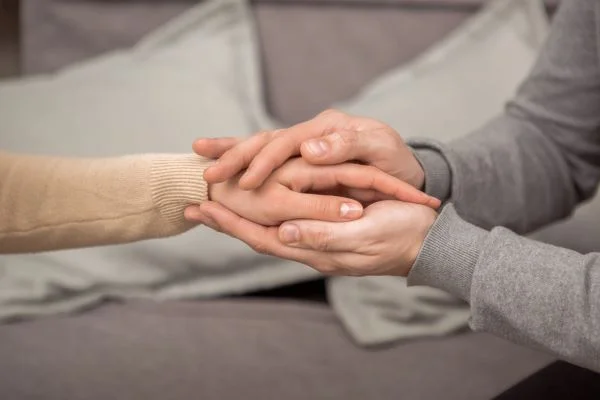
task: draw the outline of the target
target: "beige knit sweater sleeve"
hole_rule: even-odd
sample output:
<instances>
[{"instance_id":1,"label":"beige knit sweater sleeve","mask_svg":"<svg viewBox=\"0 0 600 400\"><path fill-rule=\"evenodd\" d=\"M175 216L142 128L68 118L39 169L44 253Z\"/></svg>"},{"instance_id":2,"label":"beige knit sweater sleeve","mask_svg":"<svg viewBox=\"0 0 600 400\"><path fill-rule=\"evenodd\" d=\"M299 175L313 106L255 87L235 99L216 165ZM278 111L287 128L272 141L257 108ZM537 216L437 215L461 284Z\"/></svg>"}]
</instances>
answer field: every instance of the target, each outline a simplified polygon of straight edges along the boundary
<instances>
[{"instance_id":1,"label":"beige knit sweater sleeve","mask_svg":"<svg viewBox=\"0 0 600 400\"><path fill-rule=\"evenodd\" d=\"M89 246L123 243L146 239L176 235L193 227L183 219L183 211L187 205L198 204L207 199L207 185L203 178L203 172L211 162L195 155L151 154L101 159L84 159L44 157L11 154L0 152L0 254L32 252Z\"/></svg>"}]
</instances>

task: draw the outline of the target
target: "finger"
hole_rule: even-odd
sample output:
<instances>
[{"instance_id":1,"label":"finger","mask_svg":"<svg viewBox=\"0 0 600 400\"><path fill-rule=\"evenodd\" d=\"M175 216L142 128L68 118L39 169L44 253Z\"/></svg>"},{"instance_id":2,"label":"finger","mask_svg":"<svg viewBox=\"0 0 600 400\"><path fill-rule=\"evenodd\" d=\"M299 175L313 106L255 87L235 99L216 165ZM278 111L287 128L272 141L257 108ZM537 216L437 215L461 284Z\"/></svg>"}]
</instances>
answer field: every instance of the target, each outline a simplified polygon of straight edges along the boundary
<instances>
[{"instance_id":1,"label":"finger","mask_svg":"<svg viewBox=\"0 0 600 400\"><path fill-rule=\"evenodd\" d=\"M290 196L283 202L276 206L275 212L277 217L280 221L295 219L313 219L325 221L347 221L357 219L361 217L363 213L363 207L359 202L354 200L336 196L290 192Z\"/></svg>"},{"instance_id":2,"label":"finger","mask_svg":"<svg viewBox=\"0 0 600 400\"><path fill-rule=\"evenodd\" d=\"M309 251L295 248L283 245L279 240L278 235L278 228L274 227L265 227L244 219L217 203L211 202L205 202L200 207L201 212L208 218L211 219L218 230L230 236L237 238L245 243L258 253L272 255L283 258L300 262L318 268L323 264L324 255Z\"/></svg>"},{"instance_id":3,"label":"finger","mask_svg":"<svg viewBox=\"0 0 600 400\"><path fill-rule=\"evenodd\" d=\"M311 220L297 220L299 221L287 222L281 225L278 232L280 241L290 247L317 251L320 252L354 252L358 246L357 239L361 237L361 233L355 228L358 224L354 222L339 223Z\"/></svg>"},{"instance_id":4,"label":"finger","mask_svg":"<svg viewBox=\"0 0 600 400\"><path fill-rule=\"evenodd\" d=\"M340 187L334 189L315 192L313 194L328 195L337 196L352 199L357 201L363 205L363 209L367 206L373 203L386 200L396 200L393 196L386 195L376 191L370 190L356 189Z\"/></svg>"},{"instance_id":5,"label":"finger","mask_svg":"<svg viewBox=\"0 0 600 400\"><path fill-rule=\"evenodd\" d=\"M208 183L218 183L223 182L231 178L247 167L253 159L268 142L271 136L270 132L263 132L242 141L225 152L214 165L206 169L204 176Z\"/></svg>"},{"instance_id":6,"label":"finger","mask_svg":"<svg viewBox=\"0 0 600 400\"><path fill-rule=\"evenodd\" d=\"M359 189L347 188L343 188L338 194L338 195L356 200L360 202L363 206L368 205L375 202L387 200L394 200L394 196L383 194L377 191L371 190Z\"/></svg>"},{"instance_id":7,"label":"finger","mask_svg":"<svg viewBox=\"0 0 600 400\"><path fill-rule=\"evenodd\" d=\"M325 166L310 166L306 168L291 168L285 171L281 178L283 183L287 183L293 190L318 192L342 186L348 188L375 191L402 201L425 205L438 209L440 201L415 188L411 185L383 172L375 167L349 163L339 165Z\"/></svg>"},{"instance_id":8,"label":"finger","mask_svg":"<svg viewBox=\"0 0 600 400\"><path fill-rule=\"evenodd\" d=\"M227 138L202 138L195 141L192 146L194 152L201 156L212 159L220 158L225 152L233 147L244 139L232 137Z\"/></svg>"},{"instance_id":9,"label":"finger","mask_svg":"<svg viewBox=\"0 0 600 400\"><path fill-rule=\"evenodd\" d=\"M310 120L279 131L278 135L257 154L240 180L240 187L249 190L259 187L269 175L291 157L300 154L300 147L303 142L309 139L319 137L330 133L339 126L343 125L347 121L349 117L343 113L333 110L329 110Z\"/></svg>"},{"instance_id":10,"label":"finger","mask_svg":"<svg viewBox=\"0 0 600 400\"><path fill-rule=\"evenodd\" d=\"M327 169L332 169L333 173L338 185L351 188L376 191L385 195L392 196L398 200L412 203L425 205L437 209L442 204L439 200L417 189L411 185L392 176L374 167L348 163L345 164L327 167Z\"/></svg>"}]
</instances>

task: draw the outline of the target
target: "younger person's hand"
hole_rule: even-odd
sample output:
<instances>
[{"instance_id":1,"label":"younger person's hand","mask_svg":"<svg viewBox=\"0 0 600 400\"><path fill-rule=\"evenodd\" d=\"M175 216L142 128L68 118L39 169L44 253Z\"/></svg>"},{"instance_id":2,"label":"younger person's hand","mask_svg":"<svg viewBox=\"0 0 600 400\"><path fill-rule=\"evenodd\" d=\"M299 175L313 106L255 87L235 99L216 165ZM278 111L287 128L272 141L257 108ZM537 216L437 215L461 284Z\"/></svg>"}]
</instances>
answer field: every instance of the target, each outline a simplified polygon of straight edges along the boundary
<instances>
[{"instance_id":1,"label":"younger person's hand","mask_svg":"<svg viewBox=\"0 0 600 400\"><path fill-rule=\"evenodd\" d=\"M369 203L376 200L395 199L427 206L434 209L440 207L440 201L389 175L373 167L350 163L327 166L316 166L309 164L301 158L296 158L289 161L270 175L260 188L249 191L241 190L238 185L239 175L225 182L209 185L209 197L213 201L221 204L241 217L264 226L274 226L289 220L304 219L327 221L350 221L362 217L363 209L360 200ZM198 206L189 206L185 213L186 219L196 222L202 222ZM351 192L353 199L331 195Z\"/></svg>"}]
</instances>

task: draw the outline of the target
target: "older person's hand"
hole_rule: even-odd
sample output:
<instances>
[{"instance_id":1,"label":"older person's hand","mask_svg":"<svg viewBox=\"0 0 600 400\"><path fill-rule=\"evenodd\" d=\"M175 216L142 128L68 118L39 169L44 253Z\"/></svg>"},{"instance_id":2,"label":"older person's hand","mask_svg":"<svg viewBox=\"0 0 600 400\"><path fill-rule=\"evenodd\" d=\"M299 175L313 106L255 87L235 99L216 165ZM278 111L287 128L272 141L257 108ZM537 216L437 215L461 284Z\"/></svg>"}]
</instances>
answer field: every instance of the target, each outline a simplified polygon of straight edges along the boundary
<instances>
[{"instance_id":1,"label":"older person's hand","mask_svg":"<svg viewBox=\"0 0 600 400\"><path fill-rule=\"evenodd\" d=\"M195 142L193 148L200 155L210 158L219 158L219 162L205 171L205 179L210 183L226 181L247 168L239 180L240 187L246 189L254 189L260 186L271 173L288 159L299 154L313 165L330 165L350 161L357 161L377 168L420 189L424 183L424 171L410 149L392 128L376 120L351 116L335 110L329 110L306 122L301 123L290 128L269 132L263 132L248 139L225 138L221 139L200 139Z\"/></svg>"},{"instance_id":2,"label":"older person's hand","mask_svg":"<svg viewBox=\"0 0 600 400\"><path fill-rule=\"evenodd\" d=\"M328 222L309 220L288 221L279 227L264 227L242 218L220 205L213 202L204 203L199 207L201 221L212 228L242 240L256 251L300 262L328 275L346 275L351 276L384 275L407 276L414 263L424 240L437 215L430 207L397 201L381 201L366 208L363 217L357 220L348 222Z\"/></svg>"},{"instance_id":3,"label":"older person's hand","mask_svg":"<svg viewBox=\"0 0 600 400\"><path fill-rule=\"evenodd\" d=\"M261 187L255 190L247 191L240 189L236 177L225 182L209 185L209 195L210 199L221 204L227 208L249 220L265 226L278 225L285 221L299 219L311 219L327 221L346 221L360 218L363 212L362 201L366 204L383 199L394 199L421 204L437 209L440 205L439 200L433 198L405 183L373 167L350 163L328 166L316 166L309 164L301 158L295 158L287 162L270 176ZM189 206L184 216L190 221L201 222L197 206ZM348 193L352 198L338 197Z\"/></svg>"}]
</instances>

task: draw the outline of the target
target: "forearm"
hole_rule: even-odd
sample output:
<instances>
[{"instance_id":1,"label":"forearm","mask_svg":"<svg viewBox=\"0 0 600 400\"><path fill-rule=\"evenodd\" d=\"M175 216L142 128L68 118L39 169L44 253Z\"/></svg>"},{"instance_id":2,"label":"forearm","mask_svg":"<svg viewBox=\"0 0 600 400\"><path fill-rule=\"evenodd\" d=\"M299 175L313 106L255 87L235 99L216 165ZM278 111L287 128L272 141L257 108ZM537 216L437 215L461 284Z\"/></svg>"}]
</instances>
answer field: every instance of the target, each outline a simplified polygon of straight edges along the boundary
<instances>
[{"instance_id":1,"label":"forearm","mask_svg":"<svg viewBox=\"0 0 600 400\"><path fill-rule=\"evenodd\" d=\"M571 362L600 371L600 282L600 254L582 255L572 251L540 243L518 236L503 228L497 228L489 232L463 221L449 205L442 213L433 227L409 276L409 285L429 285L445 290L470 302L472 311L471 327L476 330L486 331L519 343L543 349Z\"/></svg>"},{"instance_id":2,"label":"forearm","mask_svg":"<svg viewBox=\"0 0 600 400\"><path fill-rule=\"evenodd\" d=\"M444 157L452 177L448 185L449 200L455 204L459 213L470 221L487 228L499 225L505 226L521 233L528 232L545 224L567 216L577 204L593 195L600 179L600 136L598 129L600 125L600 69L598 58L596 3L592 1L576 0L562 3L556 16L548 39L533 70L501 116L467 137L436 149ZM432 170L438 168L425 160L426 177L436 177ZM437 147L426 143L414 142L415 147Z\"/></svg>"},{"instance_id":3,"label":"forearm","mask_svg":"<svg viewBox=\"0 0 600 400\"><path fill-rule=\"evenodd\" d=\"M578 192L571 173L571 168L564 155L565 151L535 125L506 114L491 122L480 130L458 141L445 145L424 141L413 141L413 146L417 148L417 156L428 148L437 150L446 163L447 173L443 175L439 170L441 165L431 165L431 159L423 159L428 178L435 173L434 180L444 177L448 180L445 200L453 203L461 216L479 226L489 229L495 226L504 226L521 233L526 233L547 224L568 216L583 198ZM438 191L443 182L435 182Z\"/></svg>"},{"instance_id":4,"label":"forearm","mask_svg":"<svg viewBox=\"0 0 600 400\"><path fill-rule=\"evenodd\" d=\"M122 243L179 234L192 227L182 218L185 206L205 201L207 190L202 174L208 162L196 156L188 155L144 155L105 159L75 159L26 156L0 153L0 253L32 252L88 246Z\"/></svg>"}]
</instances>

